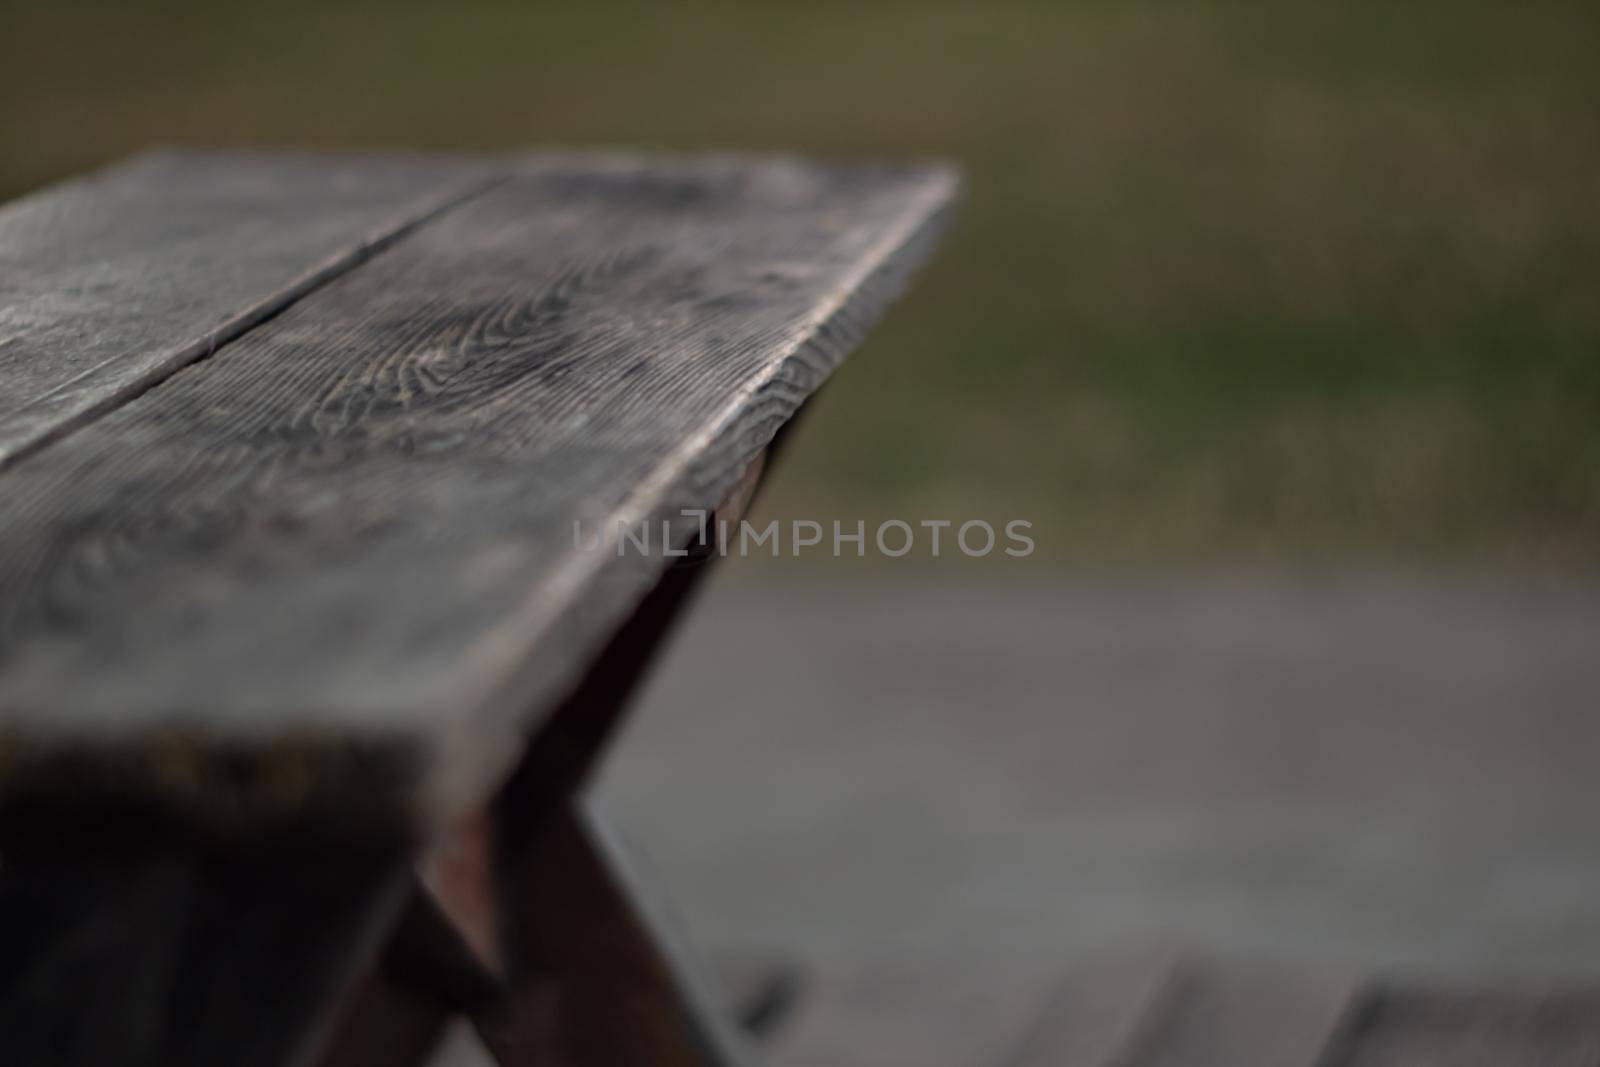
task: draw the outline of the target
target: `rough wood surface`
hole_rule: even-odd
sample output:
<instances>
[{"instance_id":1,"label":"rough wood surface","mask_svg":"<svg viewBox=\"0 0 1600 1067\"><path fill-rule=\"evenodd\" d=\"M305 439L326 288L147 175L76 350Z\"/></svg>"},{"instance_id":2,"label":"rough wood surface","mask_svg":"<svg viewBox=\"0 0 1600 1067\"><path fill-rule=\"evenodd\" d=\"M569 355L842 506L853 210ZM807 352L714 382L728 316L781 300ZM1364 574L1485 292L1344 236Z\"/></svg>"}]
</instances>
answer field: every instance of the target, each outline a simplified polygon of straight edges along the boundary
<instances>
[{"instance_id":1,"label":"rough wood surface","mask_svg":"<svg viewBox=\"0 0 1600 1067\"><path fill-rule=\"evenodd\" d=\"M0 210L0 468L207 353L361 259L416 223L491 182L497 167L464 161L165 152L148 154L111 170L55 186Z\"/></svg>"},{"instance_id":2,"label":"rough wood surface","mask_svg":"<svg viewBox=\"0 0 1600 1067\"><path fill-rule=\"evenodd\" d=\"M12 792L146 791L199 813L322 810L412 819L445 817L479 802L519 752L522 740L662 569L661 555L612 551L617 526L714 505L883 308L931 242L956 186L938 169L815 166L786 160L545 157L524 161L518 175L438 217L200 362L0 474L0 752ZM605 535L599 551L574 548L573 520Z\"/></svg>"}]
</instances>

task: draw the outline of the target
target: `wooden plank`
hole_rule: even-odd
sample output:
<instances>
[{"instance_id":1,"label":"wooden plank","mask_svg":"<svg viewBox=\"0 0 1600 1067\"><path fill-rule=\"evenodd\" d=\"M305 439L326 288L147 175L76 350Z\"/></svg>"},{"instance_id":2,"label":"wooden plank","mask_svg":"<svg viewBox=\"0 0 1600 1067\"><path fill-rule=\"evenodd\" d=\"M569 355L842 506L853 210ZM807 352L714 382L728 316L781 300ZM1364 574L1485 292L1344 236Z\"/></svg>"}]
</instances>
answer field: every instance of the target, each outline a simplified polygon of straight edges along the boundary
<instances>
[{"instance_id":1,"label":"wooden plank","mask_svg":"<svg viewBox=\"0 0 1600 1067\"><path fill-rule=\"evenodd\" d=\"M1128 983L1111 970L1091 970L1070 980L1016 1058L1003 1061L1012 1067L1197 1067L1251 1065L1326 1067L1418 1067L1440 1063L1456 1067L1593 1064L1600 1049L1600 997L1592 987L1526 984L1500 989L1432 988L1316 971L1293 971L1191 961L1168 972L1157 996L1129 995Z\"/></svg>"},{"instance_id":2,"label":"wooden plank","mask_svg":"<svg viewBox=\"0 0 1600 1067\"><path fill-rule=\"evenodd\" d=\"M1241 1064L1270 1064L1276 1067L1318 1067L1328 1044L1338 1031L1355 995L1356 983L1342 976L1303 975L1241 969L1196 967L1178 973L1176 990L1165 999L1165 1009L1143 1025L1141 1034L1111 1062L1136 1067L1236 1067Z\"/></svg>"},{"instance_id":3,"label":"wooden plank","mask_svg":"<svg viewBox=\"0 0 1600 1067\"><path fill-rule=\"evenodd\" d=\"M661 556L611 552L619 526L713 506L880 312L930 245L957 183L942 169L813 166L793 161L720 158L669 161L575 156L532 159L521 174L413 232L385 254L326 285L208 359L0 475L0 725L11 791L82 794L86 784L159 796L203 817L226 811L242 818L309 810L388 819L447 819L478 804L519 754L525 736L662 570ZM606 538L598 552L574 547L574 519Z\"/></svg>"},{"instance_id":4,"label":"wooden plank","mask_svg":"<svg viewBox=\"0 0 1600 1067\"><path fill-rule=\"evenodd\" d=\"M1159 1027L1185 991L1186 972L1182 956L1169 950L1078 970L1068 976L1052 994L1017 1050L1002 1059L1000 1067L1121 1067L1135 1063L1134 1056L1148 1040L1151 1027Z\"/></svg>"},{"instance_id":5,"label":"wooden plank","mask_svg":"<svg viewBox=\"0 0 1600 1067\"><path fill-rule=\"evenodd\" d=\"M1369 988L1338 1039L1331 1043L1318 1067L1415 1067L1444 1063L1456 1067L1576 1067L1600 1063L1600 992L1592 985L1570 987L1525 985L1519 989L1463 991L1397 988L1380 982Z\"/></svg>"},{"instance_id":6,"label":"wooden plank","mask_svg":"<svg viewBox=\"0 0 1600 1067\"><path fill-rule=\"evenodd\" d=\"M282 154L163 152L146 155L99 174L55 186L0 209L0 469L193 361L352 265L421 220L486 185L495 171L480 162L390 158L330 158Z\"/></svg>"},{"instance_id":7,"label":"wooden plank","mask_svg":"<svg viewBox=\"0 0 1600 1067\"><path fill-rule=\"evenodd\" d=\"M1360 1003L1357 984L1349 975L1291 972L1214 962L1171 952L1076 970L1064 981L1015 1055L1002 1061L1010 1067L1212 1067L1261 1064L1277 1067L1316 1067L1324 1064L1329 1043L1344 1032L1354 1005Z\"/></svg>"}]
</instances>

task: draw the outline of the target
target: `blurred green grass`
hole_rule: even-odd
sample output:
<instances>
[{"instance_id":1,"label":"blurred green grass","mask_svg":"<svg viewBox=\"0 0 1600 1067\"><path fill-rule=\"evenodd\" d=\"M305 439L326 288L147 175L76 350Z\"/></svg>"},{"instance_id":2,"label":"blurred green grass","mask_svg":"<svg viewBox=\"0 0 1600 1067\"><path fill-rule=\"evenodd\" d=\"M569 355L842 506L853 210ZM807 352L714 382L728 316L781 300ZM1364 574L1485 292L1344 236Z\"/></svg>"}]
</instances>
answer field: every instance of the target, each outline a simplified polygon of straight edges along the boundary
<instances>
[{"instance_id":1,"label":"blurred green grass","mask_svg":"<svg viewBox=\"0 0 1600 1067\"><path fill-rule=\"evenodd\" d=\"M9 195L154 143L475 149L557 144L797 150L836 158L946 156L965 166L971 185L958 226L936 264L821 400L765 507L776 515L1031 518L1045 556L1072 560L1321 556L1593 563L1600 553L1600 4L1587 3L1137 3L541 5L485 2L363 4L7 3L0 10L0 192Z\"/></svg>"}]
</instances>

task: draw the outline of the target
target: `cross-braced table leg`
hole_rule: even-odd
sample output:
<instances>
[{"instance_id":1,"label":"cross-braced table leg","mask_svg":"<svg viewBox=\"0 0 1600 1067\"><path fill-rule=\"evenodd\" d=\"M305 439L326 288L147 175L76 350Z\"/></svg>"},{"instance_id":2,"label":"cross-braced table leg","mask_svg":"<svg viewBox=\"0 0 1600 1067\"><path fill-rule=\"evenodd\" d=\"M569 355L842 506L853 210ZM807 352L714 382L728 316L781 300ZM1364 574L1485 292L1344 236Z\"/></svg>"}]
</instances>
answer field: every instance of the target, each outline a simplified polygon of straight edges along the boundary
<instances>
[{"instance_id":1,"label":"cross-braced table leg","mask_svg":"<svg viewBox=\"0 0 1600 1067\"><path fill-rule=\"evenodd\" d=\"M447 1025L460 1013L470 1017L494 1058L505 1067L603 1067L629 1065L723 1067L750 1062L743 1038L717 1009L705 983L629 867L612 836L579 800L552 816L499 876L502 889L499 946L505 962L489 960L466 944L463 926L444 914L438 897L414 901L379 965L353 998L320 1062L330 1067L385 1067L425 1063Z\"/></svg>"},{"instance_id":2,"label":"cross-braced table leg","mask_svg":"<svg viewBox=\"0 0 1600 1067\"><path fill-rule=\"evenodd\" d=\"M504 1067L723 1067L750 1060L741 1035L713 1006L702 981L611 837L579 797L661 640L696 592L708 560L693 558L670 568L621 631L613 637L576 691L548 721L487 817L462 827L419 867L418 885L378 966L347 1004L320 1062L324 1067L374 1067L423 1062L449 1021L461 1013L471 1018L490 1051ZM758 459L731 498L736 519L761 472Z\"/></svg>"},{"instance_id":3,"label":"cross-braced table leg","mask_svg":"<svg viewBox=\"0 0 1600 1067\"><path fill-rule=\"evenodd\" d=\"M504 1067L543 1065L659 1065L663 1067L728 1067L749 1061L742 1039L715 1009L707 988L633 876L607 831L579 804L555 819L528 852L511 888L515 903L508 936L526 967L518 988L502 1001L474 1015L486 1045Z\"/></svg>"}]
</instances>

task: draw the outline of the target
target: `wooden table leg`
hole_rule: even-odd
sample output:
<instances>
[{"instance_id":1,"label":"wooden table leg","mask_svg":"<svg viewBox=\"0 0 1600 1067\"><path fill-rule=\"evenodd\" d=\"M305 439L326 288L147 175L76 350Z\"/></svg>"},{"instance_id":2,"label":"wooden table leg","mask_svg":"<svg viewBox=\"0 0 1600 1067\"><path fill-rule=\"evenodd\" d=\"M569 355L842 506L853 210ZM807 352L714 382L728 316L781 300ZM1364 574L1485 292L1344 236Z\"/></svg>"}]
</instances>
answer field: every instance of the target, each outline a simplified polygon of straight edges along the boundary
<instances>
[{"instance_id":1,"label":"wooden table leg","mask_svg":"<svg viewBox=\"0 0 1600 1067\"><path fill-rule=\"evenodd\" d=\"M580 795L664 638L701 586L716 546L702 545L697 553L668 569L625 626L605 645L581 683L548 720L488 815L461 826L419 863L416 890L380 962L348 1002L321 1062L324 1067L388 1067L423 1063L456 1013L470 1015L491 1051L505 1067L711 1067L749 1061L741 1036L718 1008L615 842L583 804ZM764 463L758 456L718 514L736 523L753 492Z\"/></svg>"},{"instance_id":2,"label":"wooden table leg","mask_svg":"<svg viewBox=\"0 0 1600 1067\"><path fill-rule=\"evenodd\" d=\"M458 879L444 896L438 880L420 880L387 946L339 1013L333 1035L318 1062L323 1067L417 1067L426 1063L452 1020L470 1017L494 1057L506 1067L610 1067L719 1067L750 1062L750 1051L724 998L717 998L676 935L665 909L628 862L618 842L581 800L574 799L498 867L491 880ZM483 914L492 905L494 958L485 958L479 936L456 936Z\"/></svg>"},{"instance_id":3,"label":"wooden table leg","mask_svg":"<svg viewBox=\"0 0 1600 1067\"><path fill-rule=\"evenodd\" d=\"M714 1007L706 985L625 862L613 838L583 806L575 803L549 825L522 855L508 886L512 908L508 935L523 969L509 998L474 1015L483 1040L504 1067L648 1067L725 1067L750 1061L742 1039Z\"/></svg>"},{"instance_id":4,"label":"wooden table leg","mask_svg":"<svg viewBox=\"0 0 1600 1067\"><path fill-rule=\"evenodd\" d=\"M380 966L357 987L340 1013L338 1026L316 1062L323 1067L420 1067L430 1060L449 1025L458 1016L458 1006L434 992L399 979L390 969Z\"/></svg>"}]
</instances>

